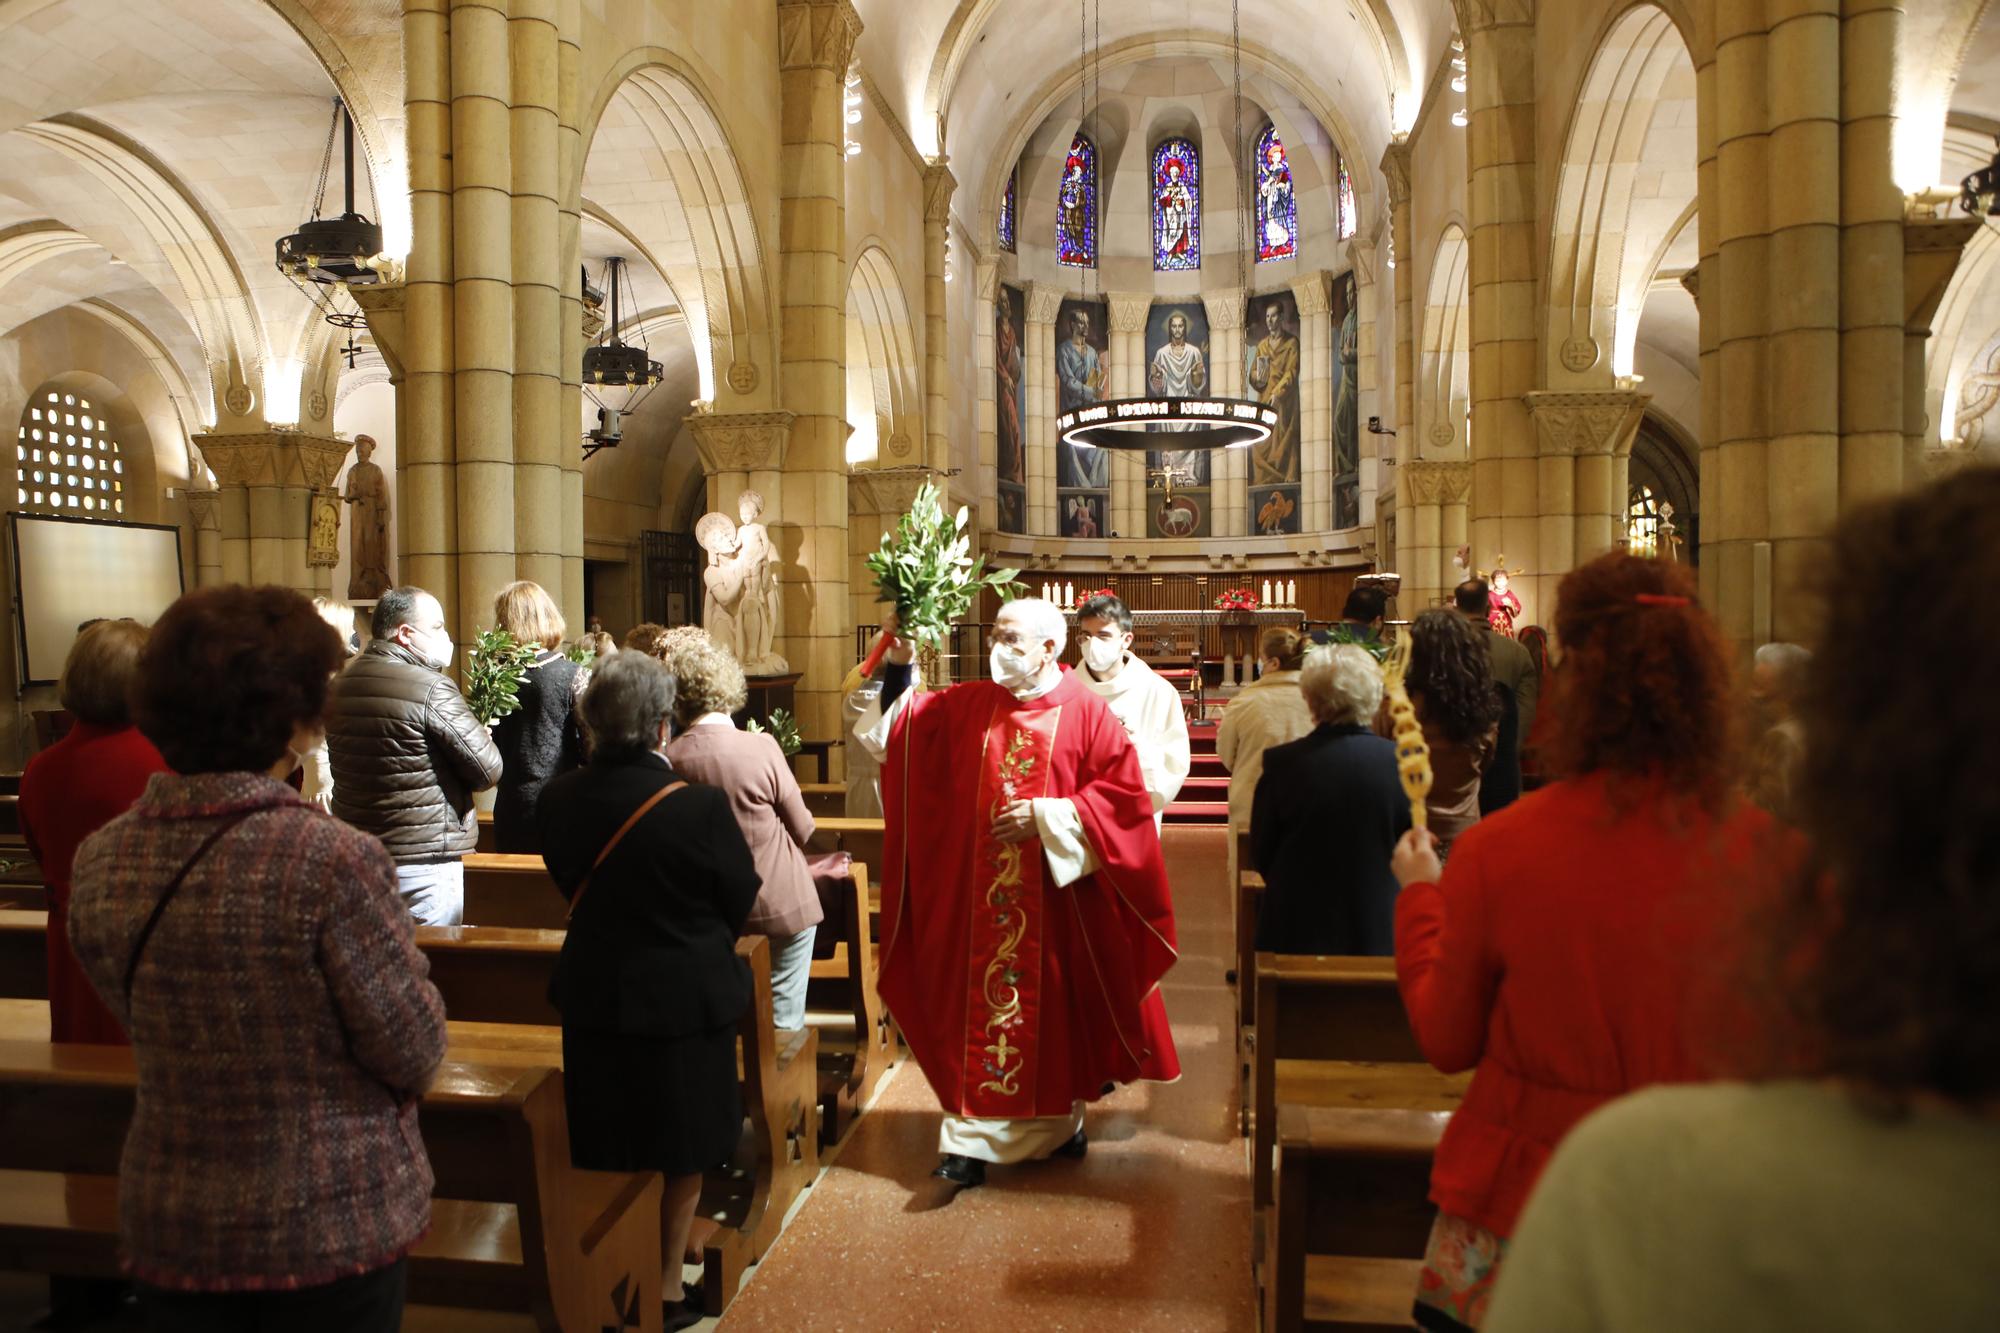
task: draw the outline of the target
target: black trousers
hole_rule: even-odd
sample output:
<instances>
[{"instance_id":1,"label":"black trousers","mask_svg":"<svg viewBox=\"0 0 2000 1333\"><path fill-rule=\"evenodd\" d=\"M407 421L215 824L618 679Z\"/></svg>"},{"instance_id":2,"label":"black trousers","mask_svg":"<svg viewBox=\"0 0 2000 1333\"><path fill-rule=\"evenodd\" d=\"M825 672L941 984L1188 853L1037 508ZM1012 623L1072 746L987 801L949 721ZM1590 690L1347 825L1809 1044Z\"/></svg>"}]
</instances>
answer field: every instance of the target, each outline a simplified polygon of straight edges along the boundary
<instances>
[{"instance_id":1,"label":"black trousers","mask_svg":"<svg viewBox=\"0 0 2000 1333\"><path fill-rule=\"evenodd\" d=\"M400 1260L384 1268L319 1286L284 1291L211 1293L173 1291L141 1284L139 1290L151 1333L396 1333L400 1329L407 1278L407 1260Z\"/></svg>"}]
</instances>

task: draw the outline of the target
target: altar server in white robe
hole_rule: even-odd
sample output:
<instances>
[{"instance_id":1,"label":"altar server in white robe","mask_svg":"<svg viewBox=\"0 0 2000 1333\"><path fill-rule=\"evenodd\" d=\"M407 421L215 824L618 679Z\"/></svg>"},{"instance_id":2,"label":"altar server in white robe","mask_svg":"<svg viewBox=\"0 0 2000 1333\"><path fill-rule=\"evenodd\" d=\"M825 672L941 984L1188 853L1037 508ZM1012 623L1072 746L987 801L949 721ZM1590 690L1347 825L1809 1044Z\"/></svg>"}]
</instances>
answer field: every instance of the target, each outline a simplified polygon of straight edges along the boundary
<instances>
[{"instance_id":1,"label":"altar server in white robe","mask_svg":"<svg viewBox=\"0 0 2000 1333\"><path fill-rule=\"evenodd\" d=\"M1164 808L1175 799L1190 771L1190 743L1181 692L1132 653L1133 615L1119 598L1106 594L1087 599L1078 609L1078 635L1085 683L1106 702L1132 739L1139 758L1143 781L1154 806L1156 827L1162 824Z\"/></svg>"}]
</instances>

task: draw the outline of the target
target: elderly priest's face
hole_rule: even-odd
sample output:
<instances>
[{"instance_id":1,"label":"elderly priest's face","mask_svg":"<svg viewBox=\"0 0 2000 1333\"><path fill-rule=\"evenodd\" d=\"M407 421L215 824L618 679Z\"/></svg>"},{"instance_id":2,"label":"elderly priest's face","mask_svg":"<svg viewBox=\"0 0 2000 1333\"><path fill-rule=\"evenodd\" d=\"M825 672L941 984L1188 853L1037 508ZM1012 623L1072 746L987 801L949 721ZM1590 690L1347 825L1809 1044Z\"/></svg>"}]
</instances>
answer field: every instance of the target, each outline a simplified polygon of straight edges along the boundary
<instances>
[{"instance_id":1,"label":"elderly priest's face","mask_svg":"<svg viewBox=\"0 0 2000 1333\"><path fill-rule=\"evenodd\" d=\"M1052 616L1060 625L1062 613L1051 604L1033 599L1024 599L1003 605L995 618L994 643L1019 651L1025 669L1039 675L1060 650L1060 644L1047 622Z\"/></svg>"}]
</instances>

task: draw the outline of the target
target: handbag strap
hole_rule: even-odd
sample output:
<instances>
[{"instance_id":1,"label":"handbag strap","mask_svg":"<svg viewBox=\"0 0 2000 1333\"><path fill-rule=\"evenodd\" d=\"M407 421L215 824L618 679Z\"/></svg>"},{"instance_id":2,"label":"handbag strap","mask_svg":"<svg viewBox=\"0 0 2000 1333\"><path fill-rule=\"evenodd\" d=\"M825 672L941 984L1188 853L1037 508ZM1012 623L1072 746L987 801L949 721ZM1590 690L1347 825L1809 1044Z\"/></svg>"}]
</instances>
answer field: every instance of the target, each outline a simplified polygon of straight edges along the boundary
<instances>
[{"instance_id":1,"label":"handbag strap","mask_svg":"<svg viewBox=\"0 0 2000 1333\"><path fill-rule=\"evenodd\" d=\"M128 1007L137 969L144 951L164 912L196 864L230 831L255 811L241 812L225 820L205 838L168 883L139 932L124 972L123 989Z\"/></svg>"},{"instance_id":2,"label":"handbag strap","mask_svg":"<svg viewBox=\"0 0 2000 1333\"><path fill-rule=\"evenodd\" d=\"M572 896L566 920L572 919L585 894L594 874L633 828L657 805L670 794L687 786L686 782L677 780L656 791L634 810L604 846Z\"/></svg>"}]
</instances>

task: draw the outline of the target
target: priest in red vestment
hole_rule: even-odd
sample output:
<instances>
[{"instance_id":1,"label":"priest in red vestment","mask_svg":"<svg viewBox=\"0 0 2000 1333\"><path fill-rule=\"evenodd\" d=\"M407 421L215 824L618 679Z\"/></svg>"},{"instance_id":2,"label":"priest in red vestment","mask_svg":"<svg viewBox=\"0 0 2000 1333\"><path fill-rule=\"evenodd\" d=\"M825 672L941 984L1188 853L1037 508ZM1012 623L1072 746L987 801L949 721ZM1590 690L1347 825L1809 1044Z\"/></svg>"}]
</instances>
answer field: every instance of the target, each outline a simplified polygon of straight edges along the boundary
<instances>
[{"instance_id":1,"label":"priest in red vestment","mask_svg":"<svg viewBox=\"0 0 2000 1333\"><path fill-rule=\"evenodd\" d=\"M1003 606L996 620L990 679L929 692L908 690L910 647L891 648L881 701L855 728L860 743L881 755L885 837L879 988L944 1110L938 1176L960 1186L980 1184L987 1165L1084 1154L1083 1107L1123 1082L1175 1080L1180 1072L1158 983L1176 958L1172 907L1153 811L1130 739L1109 706L1057 660L1067 634L1063 614L1046 600L1022 599Z\"/></svg>"}]
</instances>

